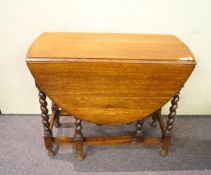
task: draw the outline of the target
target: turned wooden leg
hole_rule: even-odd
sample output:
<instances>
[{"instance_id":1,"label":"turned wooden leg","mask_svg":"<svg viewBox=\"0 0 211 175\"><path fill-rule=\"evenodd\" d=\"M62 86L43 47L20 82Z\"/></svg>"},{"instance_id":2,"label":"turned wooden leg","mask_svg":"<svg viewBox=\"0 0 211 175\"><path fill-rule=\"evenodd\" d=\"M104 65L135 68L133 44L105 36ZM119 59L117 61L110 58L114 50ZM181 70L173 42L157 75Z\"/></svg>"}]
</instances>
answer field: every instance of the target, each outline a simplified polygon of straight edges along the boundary
<instances>
[{"instance_id":1,"label":"turned wooden leg","mask_svg":"<svg viewBox=\"0 0 211 175\"><path fill-rule=\"evenodd\" d=\"M144 120L143 119L139 119L138 121L137 119L135 134L135 136L133 140L134 143L138 141L141 141L142 140L144 135L143 130L143 126Z\"/></svg>"},{"instance_id":2,"label":"turned wooden leg","mask_svg":"<svg viewBox=\"0 0 211 175\"><path fill-rule=\"evenodd\" d=\"M161 150L161 154L162 156L166 156L168 154L168 150L171 142L172 137L172 133L173 123L174 123L176 114L176 110L178 106L179 96L179 91L173 98L171 102L170 112L168 116L168 118L166 124L167 124L166 127L163 139L163 142Z\"/></svg>"},{"instance_id":3,"label":"turned wooden leg","mask_svg":"<svg viewBox=\"0 0 211 175\"><path fill-rule=\"evenodd\" d=\"M59 121L60 117L60 113L59 108L53 101L52 103L52 107L51 105L52 112L55 112L55 117L54 126L57 128L59 128L61 125Z\"/></svg>"},{"instance_id":4,"label":"turned wooden leg","mask_svg":"<svg viewBox=\"0 0 211 175\"><path fill-rule=\"evenodd\" d=\"M80 119L76 119L75 124L75 133L74 138L76 149L76 155L78 160L83 160L83 141L82 128L81 121Z\"/></svg>"},{"instance_id":5,"label":"turned wooden leg","mask_svg":"<svg viewBox=\"0 0 211 175\"><path fill-rule=\"evenodd\" d=\"M46 99L46 95L45 94L42 90L38 88L39 90L39 100L41 112L42 121L44 130L44 136L45 146L48 151L49 158L50 156L51 158L54 154L53 150L52 137L52 132L49 127L50 127L48 112Z\"/></svg>"}]
</instances>

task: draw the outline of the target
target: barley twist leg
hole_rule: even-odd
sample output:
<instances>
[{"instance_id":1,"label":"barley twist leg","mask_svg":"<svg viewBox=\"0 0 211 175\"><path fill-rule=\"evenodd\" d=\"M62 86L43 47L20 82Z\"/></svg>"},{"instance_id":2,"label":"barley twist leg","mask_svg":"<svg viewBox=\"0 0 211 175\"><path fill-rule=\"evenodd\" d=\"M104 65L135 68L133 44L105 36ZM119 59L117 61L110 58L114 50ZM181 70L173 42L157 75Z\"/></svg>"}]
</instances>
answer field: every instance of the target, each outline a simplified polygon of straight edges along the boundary
<instances>
[{"instance_id":1,"label":"barley twist leg","mask_svg":"<svg viewBox=\"0 0 211 175\"><path fill-rule=\"evenodd\" d=\"M44 92L39 88L38 87L39 91L39 100L41 112L42 121L44 130L44 138L45 146L48 151L49 158L50 156L51 158L54 154L53 150L52 137L52 132L50 128L49 118L47 106L46 96Z\"/></svg>"},{"instance_id":2,"label":"barley twist leg","mask_svg":"<svg viewBox=\"0 0 211 175\"><path fill-rule=\"evenodd\" d=\"M82 128L81 121L80 119L76 119L75 124L75 133L74 138L76 149L76 155L78 160L83 160L83 141Z\"/></svg>"},{"instance_id":3,"label":"barley twist leg","mask_svg":"<svg viewBox=\"0 0 211 175\"><path fill-rule=\"evenodd\" d=\"M163 139L163 142L161 150L161 154L162 156L166 156L168 154L168 150L171 142L172 136L172 132L173 124L175 120L176 112L176 110L178 106L179 96L179 91L173 98L171 102L170 112L168 116L168 118L166 124L167 124L166 127Z\"/></svg>"}]
</instances>

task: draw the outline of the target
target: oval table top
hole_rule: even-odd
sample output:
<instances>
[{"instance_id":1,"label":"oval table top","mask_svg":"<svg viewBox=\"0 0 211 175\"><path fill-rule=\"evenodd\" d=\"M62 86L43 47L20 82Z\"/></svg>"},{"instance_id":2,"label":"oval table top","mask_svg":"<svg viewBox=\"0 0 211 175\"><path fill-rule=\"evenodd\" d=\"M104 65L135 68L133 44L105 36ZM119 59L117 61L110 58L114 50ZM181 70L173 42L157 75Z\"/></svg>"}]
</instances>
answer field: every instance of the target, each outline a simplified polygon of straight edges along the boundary
<instances>
[{"instance_id":1,"label":"oval table top","mask_svg":"<svg viewBox=\"0 0 211 175\"><path fill-rule=\"evenodd\" d=\"M119 124L128 123L147 116L160 108L166 103L181 89L193 70L196 63L192 54L185 44L173 35L126 34L92 33L61 33L44 33L34 41L27 54L27 64L38 86L62 109L80 119L99 124Z\"/></svg>"}]
</instances>

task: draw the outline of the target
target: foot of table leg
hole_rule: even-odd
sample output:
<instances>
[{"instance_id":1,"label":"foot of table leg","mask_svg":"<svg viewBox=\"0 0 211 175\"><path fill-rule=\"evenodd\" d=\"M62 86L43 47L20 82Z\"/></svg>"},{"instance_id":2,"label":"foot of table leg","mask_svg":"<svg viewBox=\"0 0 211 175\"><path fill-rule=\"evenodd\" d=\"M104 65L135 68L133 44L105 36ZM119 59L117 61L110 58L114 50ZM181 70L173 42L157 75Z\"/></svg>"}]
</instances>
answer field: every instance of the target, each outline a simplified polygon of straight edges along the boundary
<instances>
[{"instance_id":1,"label":"foot of table leg","mask_svg":"<svg viewBox=\"0 0 211 175\"><path fill-rule=\"evenodd\" d=\"M170 112L168 116L168 118L166 124L167 124L166 127L163 139L163 142L161 150L161 154L162 156L166 156L168 154L168 150L171 142L172 136L172 132L173 124L175 120L176 112L176 110L178 106L179 97L179 93L177 93L173 98L171 102Z\"/></svg>"},{"instance_id":2,"label":"foot of table leg","mask_svg":"<svg viewBox=\"0 0 211 175\"><path fill-rule=\"evenodd\" d=\"M53 157L55 154L53 150L53 148L52 137L50 136L44 136L44 138L45 146L48 152L48 156L51 157Z\"/></svg>"},{"instance_id":3,"label":"foot of table leg","mask_svg":"<svg viewBox=\"0 0 211 175\"><path fill-rule=\"evenodd\" d=\"M60 117L59 107L53 102L52 103L52 107L51 105L52 113L54 110L55 114L55 118L54 125L56 128L59 128L61 125L59 121Z\"/></svg>"},{"instance_id":4,"label":"foot of table leg","mask_svg":"<svg viewBox=\"0 0 211 175\"><path fill-rule=\"evenodd\" d=\"M83 140L82 129L81 120L77 119L76 119L75 124L75 133L74 138L76 149L76 156L78 160L83 160Z\"/></svg>"},{"instance_id":5,"label":"foot of table leg","mask_svg":"<svg viewBox=\"0 0 211 175\"><path fill-rule=\"evenodd\" d=\"M48 150L48 155L50 158L54 157L55 154L53 150Z\"/></svg>"},{"instance_id":6,"label":"foot of table leg","mask_svg":"<svg viewBox=\"0 0 211 175\"><path fill-rule=\"evenodd\" d=\"M165 150L161 150L160 155L163 157L167 156L167 152Z\"/></svg>"},{"instance_id":7,"label":"foot of table leg","mask_svg":"<svg viewBox=\"0 0 211 175\"><path fill-rule=\"evenodd\" d=\"M83 160L83 142L81 141L76 141L75 145L76 143L76 154L77 160Z\"/></svg>"},{"instance_id":8,"label":"foot of table leg","mask_svg":"<svg viewBox=\"0 0 211 175\"><path fill-rule=\"evenodd\" d=\"M161 150L160 155L164 157L168 155L168 152L172 137L170 136L165 136L163 140L163 142Z\"/></svg>"}]
</instances>

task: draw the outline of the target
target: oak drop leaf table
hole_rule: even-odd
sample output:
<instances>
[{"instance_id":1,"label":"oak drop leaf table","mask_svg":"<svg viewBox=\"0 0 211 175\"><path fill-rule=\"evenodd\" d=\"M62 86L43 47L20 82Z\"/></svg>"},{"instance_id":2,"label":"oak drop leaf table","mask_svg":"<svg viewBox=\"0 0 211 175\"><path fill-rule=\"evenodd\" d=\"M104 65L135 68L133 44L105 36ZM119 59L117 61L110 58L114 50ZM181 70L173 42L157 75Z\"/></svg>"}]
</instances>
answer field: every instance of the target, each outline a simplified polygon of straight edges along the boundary
<instances>
[{"instance_id":1,"label":"oak drop leaf table","mask_svg":"<svg viewBox=\"0 0 211 175\"><path fill-rule=\"evenodd\" d=\"M34 78L39 91L39 98L42 120L44 128L44 139L46 148L50 157L54 155L53 148L53 144L75 144L77 156L78 161L83 159L83 144L94 145L129 144L146 144L161 145L161 156L167 155L172 136L172 129L179 99L179 92L195 67L196 62L191 52L179 39L172 35L129 34L95 33L81 33L47 32L38 37L33 43L28 51L26 60L28 67ZM94 137L84 138L82 132L82 125L81 121L91 122L100 125L113 125L126 124L132 122L137 122L136 128L133 135ZM76 119L75 124L75 133L73 137L54 137L51 130L55 127L60 127L60 115L73 115ZM160 138L144 136L143 131L144 118L152 116L152 126L156 126L158 121L162 133ZM170 111L166 123L161 115L161 109L172 97ZM50 119L47 108L46 95L52 100L52 113Z\"/></svg>"}]
</instances>

